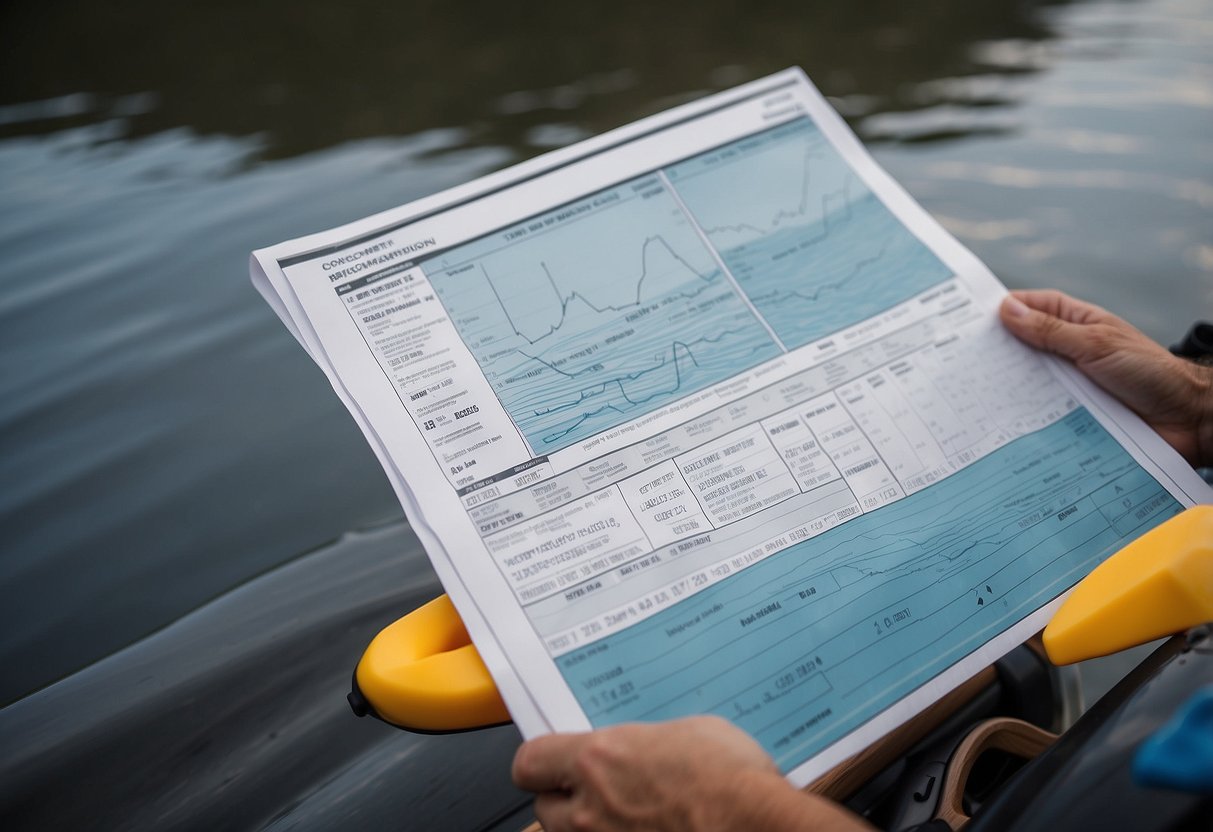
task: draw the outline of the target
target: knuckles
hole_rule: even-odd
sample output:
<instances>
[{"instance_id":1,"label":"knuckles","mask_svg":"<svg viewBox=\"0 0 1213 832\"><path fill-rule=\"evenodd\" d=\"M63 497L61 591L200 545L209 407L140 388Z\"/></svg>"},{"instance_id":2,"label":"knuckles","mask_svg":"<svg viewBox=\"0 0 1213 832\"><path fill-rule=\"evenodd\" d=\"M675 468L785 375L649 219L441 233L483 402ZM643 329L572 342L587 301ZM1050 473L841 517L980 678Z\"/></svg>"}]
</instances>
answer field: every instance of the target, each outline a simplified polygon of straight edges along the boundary
<instances>
[{"instance_id":1,"label":"knuckles","mask_svg":"<svg viewBox=\"0 0 1213 832\"><path fill-rule=\"evenodd\" d=\"M1048 349L1053 349L1058 335L1065 323L1060 319L1051 315L1041 315L1036 317L1035 326L1037 336L1042 346Z\"/></svg>"},{"instance_id":2,"label":"knuckles","mask_svg":"<svg viewBox=\"0 0 1213 832\"><path fill-rule=\"evenodd\" d=\"M1123 349L1126 345L1127 333L1115 326L1108 324L1094 324L1089 327L1087 334L1089 354L1096 359L1110 355Z\"/></svg>"},{"instance_id":3,"label":"knuckles","mask_svg":"<svg viewBox=\"0 0 1213 832\"><path fill-rule=\"evenodd\" d=\"M576 769L580 777L589 780L597 779L605 771L621 767L626 756L626 742L621 741L620 734L625 733L627 728L620 727L615 729L596 731L588 735L575 761Z\"/></svg>"}]
</instances>

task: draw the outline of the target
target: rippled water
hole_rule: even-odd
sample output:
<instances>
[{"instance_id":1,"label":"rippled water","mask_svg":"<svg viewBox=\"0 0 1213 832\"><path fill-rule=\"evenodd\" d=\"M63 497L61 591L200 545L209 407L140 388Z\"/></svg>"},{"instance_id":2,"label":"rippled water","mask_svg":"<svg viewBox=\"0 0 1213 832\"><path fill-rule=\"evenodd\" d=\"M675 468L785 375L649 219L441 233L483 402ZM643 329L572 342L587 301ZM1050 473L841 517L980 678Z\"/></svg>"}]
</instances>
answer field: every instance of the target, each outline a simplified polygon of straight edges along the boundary
<instances>
[{"instance_id":1,"label":"rippled water","mask_svg":"<svg viewBox=\"0 0 1213 832\"><path fill-rule=\"evenodd\" d=\"M324 379L248 284L248 251L378 211L682 101L795 64L803 65L895 176L1011 286L1058 286L1105 304L1165 342L1213 309L1213 3L1185 0L1113 3L934 2L869 4L765 2L703 6L625 2L553 6L342 3L182 4L9 4L0 15L4 68L0 82L0 559L0 702L9 702L127 645L235 586L355 529L400 519L399 509L376 462ZM413 572L429 570L411 538L401 561Z\"/></svg>"}]
</instances>

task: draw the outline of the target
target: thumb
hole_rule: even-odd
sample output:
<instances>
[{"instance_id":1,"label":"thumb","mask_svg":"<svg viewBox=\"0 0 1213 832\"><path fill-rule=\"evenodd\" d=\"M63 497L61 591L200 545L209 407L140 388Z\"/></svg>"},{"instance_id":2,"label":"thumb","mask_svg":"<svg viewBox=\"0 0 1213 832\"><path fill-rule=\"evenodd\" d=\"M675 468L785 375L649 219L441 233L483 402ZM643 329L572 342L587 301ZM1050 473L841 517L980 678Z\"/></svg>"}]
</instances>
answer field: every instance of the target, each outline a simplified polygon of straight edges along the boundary
<instances>
[{"instance_id":1,"label":"thumb","mask_svg":"<svg viewBox=\"0 0 1213 832\"><path fill-rule=\"evenodd\" d=\"M1076 362L1086 357L1091 345L1088 328L1082 324L1069 322L1046 312L1033 309L1012 294L1003 300L999 310L999 315L1005 327L1021 340L1029 345L1061 356Z\"/></svg>"}]
</instances>

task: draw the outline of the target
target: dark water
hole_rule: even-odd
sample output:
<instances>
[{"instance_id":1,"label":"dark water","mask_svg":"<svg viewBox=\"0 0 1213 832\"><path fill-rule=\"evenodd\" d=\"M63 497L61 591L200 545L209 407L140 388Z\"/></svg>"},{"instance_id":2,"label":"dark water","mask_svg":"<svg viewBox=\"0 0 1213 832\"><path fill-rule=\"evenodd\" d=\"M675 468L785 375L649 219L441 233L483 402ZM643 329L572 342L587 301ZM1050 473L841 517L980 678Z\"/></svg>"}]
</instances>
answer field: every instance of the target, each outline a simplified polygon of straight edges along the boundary
<instances>
[{"instance_id":1,"label":"dark water","mask_svg":"<svg viewBox=\"0 0 1213 832\"><path fill-rule=\"evenodd\" d=\"M246 593L276 593L274 607L306 624L318 601L289 603L304 563L337 563L351 547L351 575L398 575L399 594L349 621L327 607L346 651L329 659L342 680L375 628L438 589L376 462L324 379L248 284L248 251L375 212L689 99L798 63L804 67L896 177L1011 286L1058 286L1119 311L1159 340L1176 340L1196 317L1213 315L1213 3L1187 0L1112 3L932 2L671 4L618 1L610 3L520 4L402 3L7 3L0 13L0 493L0 702L11 702L111 654L255 577L323 546L324 552ZM26 701L29 709L62 695L119 697L126 653ZM379 564L342 534L386 523L394 546L373 548Z\"/></svg>"}]
</instances>

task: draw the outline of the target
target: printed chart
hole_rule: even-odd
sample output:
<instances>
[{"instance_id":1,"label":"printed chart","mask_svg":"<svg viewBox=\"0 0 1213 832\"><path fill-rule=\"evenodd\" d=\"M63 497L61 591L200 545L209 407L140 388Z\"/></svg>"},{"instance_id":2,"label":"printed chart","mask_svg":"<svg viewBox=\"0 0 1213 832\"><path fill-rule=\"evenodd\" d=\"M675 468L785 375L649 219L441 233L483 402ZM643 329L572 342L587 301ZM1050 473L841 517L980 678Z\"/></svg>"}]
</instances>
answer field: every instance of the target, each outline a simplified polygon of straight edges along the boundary
<instances>
[{"instance_id":1,"label":"printed chart","mask_svg":"<svg viewBox=\"0 0 1213 832\"><path fill-rule=\"evenodd\" d=\"M902 500L785 550L628 629L560 657L557 663L595 726L707 712L728 717L756 737L787 771L1074 584L1126 541L1180 511L1182 507L1124 451L1082 407L1046 428L1022 437L955 474Z\"/></svg>"},{"instance_id":2,"label":"printed chart","mask_svg":"<svg viewBox=\"0 0 1213 832\"><path fill-rule=\"evenodd\" d=\"M735 142L667 168L664 172L745 293L789 350L856 323L907 300L952 275L946 266L896 219L852 171L810 120L804 118Z\"/></svg>"},{"instance_id":3,"label":"printed chart","mask_svg":"<svg viewBox=\"0 0 1213 832\"><path fill-rule=\"evenodd\" d=\"M779 348L726 277L659 177L651 175L599 192L518 225L458 247L423 264L424 271L507 412L537 454L548 453L601 432L738 373L779 354Z\"/></svg>"}]
</instances>

